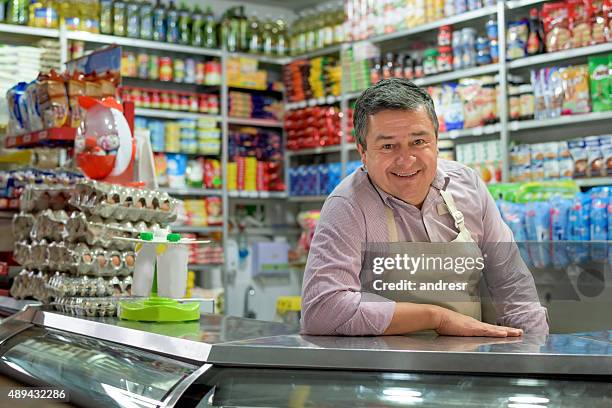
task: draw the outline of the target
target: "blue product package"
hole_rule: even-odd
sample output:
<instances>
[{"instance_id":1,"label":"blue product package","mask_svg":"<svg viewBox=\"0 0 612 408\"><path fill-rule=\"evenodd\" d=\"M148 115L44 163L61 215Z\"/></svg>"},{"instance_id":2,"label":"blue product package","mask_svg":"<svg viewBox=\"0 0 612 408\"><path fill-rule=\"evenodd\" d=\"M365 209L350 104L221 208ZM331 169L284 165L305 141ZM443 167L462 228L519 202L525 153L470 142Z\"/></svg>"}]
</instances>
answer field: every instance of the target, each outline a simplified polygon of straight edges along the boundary
<instances>
[{"instance_id":1,"label":"blue product package","mask_svg":"<svg viewBox=\"0 0 612 408\"><path fill-rule=\"evenodd\" d=\"M306 184L306 195L318 195L319 191L318 170L317 166L313 165L307 167Z\"/></svg>"},{"instance_id":2,"label":"blue product package","mask_svg":"<svg viewBox=\"0 0 612 408\"><path fill-rule=\"evenodd\" d=\"M342 167L341 163L337 162L335 163L330 163L329 168L329 181L328 190L327 194L331 193L340 182L342 178L341 179L342 173Z\"/></svg>"},{"instance_id":3,"label":"blue product package","mask_svg":"<svg viewBox=\"0 0 612 408\"><path fill-rule=\"evenodd\" d=\"M598 241L591 244L591 259L595 261L604 261L608 258L607 249L607 242L606 244L608 233L608 204L609 200L608 196L609 190L607 187L591 189L590 227L590 237L591 241Z\"/></svg>"},{"instance_id":4,"label":"blue product package","mask_svg":"<svg viewBox=\"0 0 612 408\"><path fill-rule=\"evenodd\" d=\"M569 212L568 225L568 237L570 241L590 241L590 195L586 193L578 193L572 202L572 206ZM571 245L569 253L570 259L573 263L578 263L585 262L589 257L589 252L587 247L583 245Z\"/></svg>"},{"instance_id":5,"label":"blue product package","mask_svg":"<svg viewBox=\"0 0 612 408\"><path fill-rule=\"evenodd\" d=\"M185 179L187 164L187 156L182 154L174 153L170 153L166 155L168 182L169 187L174 188L182 188L186 187L186 177Z\"/></svg>"},{"instance_id":6,"label":"blue product package","mask_svg":"<svg viewBox=\"0 0 612 408\"><path fill-rule=\"evenodd\" d=\"M539 268L543 268L548 266L550 262L550 258L547 247L540 242L550 241L550 203L546 202L532 202L525 205L525 223L527 239L531 243L528 246L529 254L533 265Z\"/></svg>"},{"instance_id":7,"label":"blue product package","mask_svg":"<svg viewBox=\"0 0 612 408\"><path fill-rule=\"evenodd\" d=\"M609 200L607 209L608 213L607 215L608 217L608 227L607 240L612 241L612 200Z\"/></svg>"},{"instance_id":8,"label":"blue product package","mask_svg":"<svg viewBox=\"0 0 612 408\"><path fill-rule=\"evenodd\" d=\"M296 169L294 168L289 168L287 172L288 174L289 181L289 185L288 189L289 191L289 195L293 196L297 195L296 190Z\"/></svg>"},{"instance_id":9,"label":"blue product package","mask_svg":"<svg viewBox=\"0 0 612 408\"><path fill-rule=\"evenodd\" d=\"M327 192L329 181L329 167L327 163L322 163L317 166L318 180L318 194L327 194Z\"/></svg>"},{"instance_id":10,"label":"blue product package","mask_svg":"<svg viewBox=\"0 0 612 408\"><path fill-rule=\"evenodd\" d=\"M567 246L565 242L568 240L568 220L570 208L572 207L572 200L556 196L551 199L551 218L550 222L551 226L551 239L558 242L553 244L552 260L553 264L556 268L563 268L570 264L567 250Z\"/></svg>"},{"instance_id":11,"label":"blue product package","mask_svg":"<svg viewBox=\"0 0 612 408\"><path fill-rule=\"evenodd\" d=\"M527 238L525 226L525 205L513 203L501 200L497 200L497 204L503 219L511 230L516 241L523 260L530 268L532 265L526 244Z\"/></svg>"}]
</instances>

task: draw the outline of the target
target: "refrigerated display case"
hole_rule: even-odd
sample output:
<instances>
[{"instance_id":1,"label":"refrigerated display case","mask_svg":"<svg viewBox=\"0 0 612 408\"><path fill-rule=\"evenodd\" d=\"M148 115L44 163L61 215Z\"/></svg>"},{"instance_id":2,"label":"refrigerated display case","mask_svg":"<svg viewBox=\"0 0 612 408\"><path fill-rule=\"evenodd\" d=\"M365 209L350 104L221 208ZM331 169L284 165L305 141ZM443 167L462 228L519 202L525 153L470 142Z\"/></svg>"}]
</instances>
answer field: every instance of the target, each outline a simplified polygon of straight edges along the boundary
<instances>
[{"instance_id":1,"label":"refrigerated display case","mask_svg":"<svg viewBox=\"0 0 612 408\"><path fill-rule=\"evenodd\" d=\"M224 406L335 406L463 406L520 407L569 406L612 407L612 331L503 339L446 337L424 332L407 336L357 337L303 336L284 324L218 315L203 315L199 322L170 325L121 321L114 318L74 317L38 306L29 308L4 321L0 328L0 374L28 384L59 387L68 391L71 403L81 406L195 407Z\"/></svg>"}]
</instances>

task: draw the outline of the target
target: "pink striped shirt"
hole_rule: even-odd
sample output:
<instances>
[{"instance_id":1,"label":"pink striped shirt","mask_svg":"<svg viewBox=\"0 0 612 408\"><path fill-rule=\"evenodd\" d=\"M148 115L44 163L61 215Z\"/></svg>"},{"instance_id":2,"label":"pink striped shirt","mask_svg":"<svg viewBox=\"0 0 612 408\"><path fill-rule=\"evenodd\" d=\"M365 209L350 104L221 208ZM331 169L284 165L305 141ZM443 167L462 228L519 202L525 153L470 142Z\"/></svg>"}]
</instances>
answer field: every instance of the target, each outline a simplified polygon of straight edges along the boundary
<instances>
[{"instance_id":1,"label":"pink striped shirt","mask_svg":"<svg viewBox=\"0 0 612 408\"><path fill-rule=\"evenodd\" d=\"M380 335L388 328L394 312L395 302L365 299L360 292L360 274L362 259L362 244L366 242L389 242L389 236L385 212L385 204L393 209L400 241L419 242L451 242L458 234L450 213L438 215L438 205L444 203L438 190L445 189L451 193L458 208L464 215L466 226L480 247L485 243L514 242L513 234L502 218L484 183L473 170L456 162L439 159L436 175L421 209L406 203L386 193L372 183L362 167L342 181L324 203L308 257L302 291L302 332L306 334L331 335ZM532 275L524 263L514 264L508 252L499 259L487 259L483 276L495 306L498 324L523 329L526 333L548 334L547 310L540 304Z\"/></svg>"}]
</instances>

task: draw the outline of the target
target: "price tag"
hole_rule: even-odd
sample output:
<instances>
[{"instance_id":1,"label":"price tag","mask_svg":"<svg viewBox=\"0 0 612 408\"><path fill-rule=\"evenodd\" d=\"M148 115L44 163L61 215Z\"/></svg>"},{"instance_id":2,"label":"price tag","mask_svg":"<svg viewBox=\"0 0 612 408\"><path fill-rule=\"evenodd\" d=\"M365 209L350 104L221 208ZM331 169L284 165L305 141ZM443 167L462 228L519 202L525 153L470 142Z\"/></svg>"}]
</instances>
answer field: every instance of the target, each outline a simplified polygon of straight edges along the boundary
<instances>
[{"instance_id":1,"label":"price tag","mask_svg":"<svg viewBox=\"0 0 612 408\"><path fill-rule=\"evenodd\" d=\"M27 134L23 136L23 143L30 143L32 140L32 136L31 134Z\"/></svg>"}]
</instances>

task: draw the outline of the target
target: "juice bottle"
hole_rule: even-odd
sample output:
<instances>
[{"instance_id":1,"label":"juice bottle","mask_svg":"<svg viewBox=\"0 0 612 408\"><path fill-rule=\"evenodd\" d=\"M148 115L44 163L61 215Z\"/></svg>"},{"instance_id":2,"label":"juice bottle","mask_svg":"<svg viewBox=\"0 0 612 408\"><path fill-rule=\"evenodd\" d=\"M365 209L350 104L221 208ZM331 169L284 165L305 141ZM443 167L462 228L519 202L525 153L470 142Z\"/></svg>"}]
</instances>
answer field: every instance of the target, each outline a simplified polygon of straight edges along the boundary
<instances>
[{"instance_id":1,"label":"juice bottle","mask_svg":"<svg viewBox=\"0 0 612 408\"><path fill-rule=\"evenodd\" d=\"M157 41L166 42L166 9L160 0L156 0L155 6L153 10L153 40Z\"/></svg>"},{"instance_id":2,"label":"juice bottle","mask_svg":"<svg viewBox=\"0 0 612 408\"><path fill-rule=\"evenodd\" d=\"M140 35L140 4L134 0L128 0L126 4L126 24L127 22L126 32L127 36L133 38L138 38Z\"/></svg>"},{"instance_id":3,"label":"juice bottle","mask_svg":"<svg viewBox=\"0 0 612 408\"><path fill-rule=\"evenodd\" d=\"M214 15L210 6L208 6L206 10L205 16L205 20L203 33L204 47L207 48L218 48L218 42L217 23L215 19Z\"/></svg>"},{"instance_id":4,"label":"juice bottle","mask_svg":"<svg viewBox=\"0 0 612 408\"><path fill-rule=\"evenodd\" d=\"M292 51L294 55L305 53L306 45L305 19L303 14L303 12L298 20L298 23L294 26L295 30L296 45L292 47Z\"/></svg>"},{"instance_id":5,"label":"juice bottle","mask_svg":"<svg viewBox=\"0 0 612 408\"><path fill-rule=\"evenodd\" d=\"M29 25L37 27L53 28L57 28L59 19L57 10L53 1L54 0L34 0L29 6Z\"/></svg>"},{"instance_id":6,"label":"juice bottle","mask_svg":"<svg viewBox=\"0 0 612 408\"><path fill-rule=\"evenodd\" d=\"M205 19L204 15L199 7L196 4L192 17L192 22L190 43L192 46L196 46L200 47L204 45L203 31L204 27Z\"/></svg>"},{"instance_id":7,"label":"juice bottle","mask_svg":"<svg viewBox=\"0 0 612 408\"><path fill-rule=\"evenodd\" d=\"M260 28L260 24L257 17L257 13L254 13L249 20L249 28L248 37L249 43L248 48L248 52L253 53L260 53L262 49L262 38Z\"/></svg>"},{"instance_id":8,"label":"juice bottle","mask_svg":"<svg viewBox=\"0 0 612 408\"><path fill-rule=\"evenodd\" d=\"M119 36L126 36L126 3L121 0L115 0L113 4L113 34Z\"/></svg>"},{"instance_id":9,"label":"juice bottle","mask_svg":"<svg viewBox=\"0 0 612 408\"><path fill-rule=\"evenodd\" d=\"M333 44L334 36L334 16L331 4L326 9L324 14L323 25L323 46L325 47L329 46Z\"/></svg>"},{"instance_id":10,"label":"juice bottle","mask_svg":"<svg viewBox=\"0 0 612 408\"><path fill-rule=\"evenodd\" d=\"M100 12L100 32L104 34L112 34L113 30L112 25L113 27L113 7L112 0L100 0L99 4Z\"/></svg>"},{"instance_id":11,"label":"juice bottle","mask_svg":"<svg viewBox=\"0 0 612 408\"><path fill-rule=\"evenodd\" d=\"M178 11L175 6L173 1L171 0L166 12L166 41L172 43L178 43L179 39L178 15Z\"/></svg>"},{"instance_id":12,"label":"juice bottle","mask_svg":"<svg viewBox=\"0 0 612 408\"><path fill-rule=\"evenodd\" d=\"M143 0L140 5L140 11L139 9L140 19L140 31L139 35L141 39L151 40L153 37L153 6L148 0Z\"/></svg>"},{"instance_id":13,"label":"juice bottle","mask_svg":"<svg viewBox=\"0 0 612 408\"><path fill-rule=\"evenodd\" d=\"M185 3L182 3L179 12L179 43L186 45L190 44L191 36L191 14Z\"/></svg>"}]
</instances>

